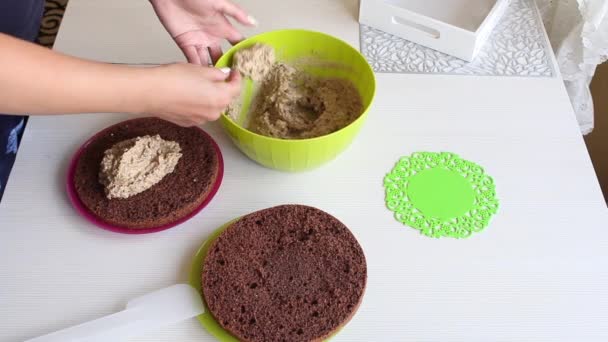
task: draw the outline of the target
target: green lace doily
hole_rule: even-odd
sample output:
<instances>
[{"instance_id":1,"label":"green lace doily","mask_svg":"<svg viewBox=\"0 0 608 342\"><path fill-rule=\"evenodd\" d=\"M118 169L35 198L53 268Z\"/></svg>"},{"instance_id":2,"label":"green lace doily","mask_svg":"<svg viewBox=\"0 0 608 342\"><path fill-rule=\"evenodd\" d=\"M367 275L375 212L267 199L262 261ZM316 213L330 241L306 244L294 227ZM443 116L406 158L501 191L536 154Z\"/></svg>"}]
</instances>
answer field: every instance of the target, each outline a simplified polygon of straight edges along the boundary
<instances>
[{"instance_id":1,"label":"green lace doily","mask_svg":"<svg viewBox=\"0 0 608 342\"><path fill-rule=\"evenodd\" d=\"M497 213L499 202L496 196L494 180L478 164L462 159L456 154L446 153L418 152L406 157L401 158L394 168L385 178L384 183L386 194L386 204L389 210L393 211L397 220L404 224L421 231L424 235L437 238L441 237L464 238L471 236L475 232L479 232L488 226L493 215Z\"/></svg>"}]
</instances>

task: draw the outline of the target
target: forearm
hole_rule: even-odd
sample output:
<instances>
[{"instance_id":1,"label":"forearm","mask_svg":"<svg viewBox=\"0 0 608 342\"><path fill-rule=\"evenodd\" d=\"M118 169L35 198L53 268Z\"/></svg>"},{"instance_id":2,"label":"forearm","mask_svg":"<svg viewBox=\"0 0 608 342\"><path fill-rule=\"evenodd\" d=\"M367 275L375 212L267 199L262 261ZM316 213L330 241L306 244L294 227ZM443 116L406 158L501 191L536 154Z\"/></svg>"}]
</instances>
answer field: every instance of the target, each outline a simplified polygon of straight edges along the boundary
<instances>
[{"instance_id":1,"label":"forearm","mask_svg":"<svg viewBox=\"0 0 608 342\"><path fill-rule=\"evenodd\" d=\"M93 62L71 57L4 35L0 33L0 113L17 114L55 114L107 112L143 113L146 109L146 103L152 86L147 78L150 70L140 68Z\"/></svg>"}]
</instances>

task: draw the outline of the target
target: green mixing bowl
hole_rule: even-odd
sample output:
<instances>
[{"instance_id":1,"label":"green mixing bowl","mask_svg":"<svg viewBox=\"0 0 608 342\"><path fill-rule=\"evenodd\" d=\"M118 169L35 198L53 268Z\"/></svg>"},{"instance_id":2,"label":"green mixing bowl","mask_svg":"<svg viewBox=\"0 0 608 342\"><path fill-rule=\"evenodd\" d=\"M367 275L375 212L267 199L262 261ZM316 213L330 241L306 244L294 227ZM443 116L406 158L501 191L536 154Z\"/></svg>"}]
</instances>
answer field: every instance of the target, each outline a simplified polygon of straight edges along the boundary
<instances>
[{"instance_id":1,"label":"green mixing bowl","mask_svg":"<svg viewBox=\"0 0 608 342\"><path fill-rule=\"evenodd\" d=\"M251 104L253 88L251 80L247 80L243 90L242 114L237 123L226 115L222 115L221 122L226 131L238 148L251 159L266 167L286 171L302 171L316 168L333 159L349 146L362 127L375 94L376 84L373 70L359 51L339 39L322 33L303 30L293 30L289 29L269 32L249 38L234 46L217 62L216 67L231 67L234 53L241 49L247 48L257 43L263 43L274 46L278 60L289 62L303 59L315 61L302 66L308 72L314 75L329 77L339 77L352 81L358 90L363 100L364 112L360 117L348 126L334 133L316 138L297 140L284 140L259 135L241 126Z\"/></svg>"}]
</instances>

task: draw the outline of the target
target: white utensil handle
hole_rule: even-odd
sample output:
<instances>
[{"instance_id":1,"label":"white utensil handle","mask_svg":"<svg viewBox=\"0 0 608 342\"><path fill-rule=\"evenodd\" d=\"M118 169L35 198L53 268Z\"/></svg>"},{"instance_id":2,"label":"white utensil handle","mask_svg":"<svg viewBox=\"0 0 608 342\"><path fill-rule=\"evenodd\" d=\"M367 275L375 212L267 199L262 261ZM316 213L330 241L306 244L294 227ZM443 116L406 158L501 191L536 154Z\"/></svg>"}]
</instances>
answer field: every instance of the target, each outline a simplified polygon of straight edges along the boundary
<instances>
[{"instance_id":1,"label":"white utensil handle","mask_svg":"<svg viewBox=\"0 0 608 342\"><path fill-rule=\"evenodd\" d=\"M130 337L141 335L196 316L204 312L204 306L197 290L186 284L178 284L156 291L131 300L127 305L127 309L122 311L99 319L26 341L27 342L118 342Z\"/></svg>"},{"instance_id":2,"label":"white utensil handle","mask_svg":"<svg viewBox=\"0 0 608 342\"><path fill-rule=\"evenodd\" d=\"M428 18L408 10L393 6L391 16L390 21L396 30L415 35L419 37L419 39L430 40L436 40L442 38L442 29L441 25Z\"/></svg>"},{"instance_id":3,"label":"white utensil handle","mask_svg":"<svg viewBox=\"0 0 608 342\"><path fill-rule=\"evenodd\" d=\"M395 15L390 19L394 25L402 26L406 29L416 31L429 37L433 39L438 39L442 37L440 31L429 26L404 17L403 15Z\"/></svg>"},{"instance_id":4,"label":"white utensil handle","mask_svg":"<svg viewBox=\"0 0 608 342\"><path fill-rule=\"evenodd\" d=\"M68 342L73 341L84 342L121 341L129 337L144 333L151 327L150 323L145 321L142 311L136 308L134 309L129 309L72 327L26 341L27 342Z\"/></svg>"},{"instance_id":5,"label":"white utensil handle","mask_svg":"<svg viewBox=\"0 0 608 342\"><path fill-rule=\"evenodd\" d=\"M361 0L360 11L360 20L364 23L401 36L412 37L421 42L435 44L440 40L444 40L446 33L446 24L401 7L383 0Z\"/></svg>"}]
</instances>

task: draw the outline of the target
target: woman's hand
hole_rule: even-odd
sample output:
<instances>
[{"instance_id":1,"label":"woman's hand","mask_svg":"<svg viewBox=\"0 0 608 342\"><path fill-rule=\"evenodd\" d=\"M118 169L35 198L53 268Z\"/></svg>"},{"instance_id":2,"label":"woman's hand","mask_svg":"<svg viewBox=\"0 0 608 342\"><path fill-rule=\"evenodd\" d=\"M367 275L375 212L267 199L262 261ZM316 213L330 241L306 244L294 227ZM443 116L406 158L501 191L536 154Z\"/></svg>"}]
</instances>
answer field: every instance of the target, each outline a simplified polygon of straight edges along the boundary
<instances>
[{"instance_id":1,"label":"woman's hand","mask_svg":"<svg viewBox=\"0 0 608 342\"><path fill-rule=\"evenodd\" d=\"M227 40L234 45L244 38L233 26L228 19L229 16L244 25L255 26L257 21L237 5L228 0L150 0L161 22L183 52L190 63L207 66L210 62L208 56L210 56L214 64L222 55L221 44L223 40Z\"/></svg>"},{"instance_id":2,"label":"woman's hand","mask_svg":"<svg viewBox=\"0 0 608 342\"><path fill-rule=\"evenodd\" d=\"M144 110L145 112L175 123L182 126L194 126L217 120L229 104L241 93L241 75L235 71L228 73L214 67L205 67L184 63L159 66L147 71L152 78L150 94L146 94L148 104Z\"/></svg>"}]
</instances>

